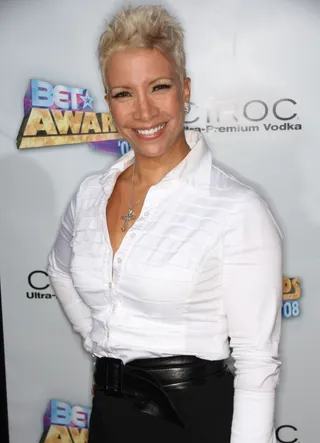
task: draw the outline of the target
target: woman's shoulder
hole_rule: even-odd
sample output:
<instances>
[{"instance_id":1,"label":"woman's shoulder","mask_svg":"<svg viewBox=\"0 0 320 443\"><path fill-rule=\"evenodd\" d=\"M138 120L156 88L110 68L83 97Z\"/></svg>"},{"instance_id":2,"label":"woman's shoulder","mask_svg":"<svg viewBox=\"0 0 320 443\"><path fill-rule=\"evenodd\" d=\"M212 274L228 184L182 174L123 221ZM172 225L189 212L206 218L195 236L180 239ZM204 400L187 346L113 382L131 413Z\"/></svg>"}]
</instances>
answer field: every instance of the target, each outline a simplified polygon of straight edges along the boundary
<instances>
[{"instance_id":1,"label":"woman's shoulder","mask_svg":"<svg viewBox=\"0 0 320 443\"><path fill-rule=\"evenodd\" d=\"M132 162L132 158L133 154L130 150L129 152L125 154L109 167L103 171L92 174L83 179L78 188L78 195L81 195L91 193L92 195L95 193L100 194L109 189L114 183L116 179Z\"/></svg>"},{"instance_id":2,"label":"woman's shoulder","mask_svg":"<svg viewBox=\"0 0 320 443\"><path fill-rule=\"evenodd\" d=\"M242 202L257 198L261 198L259 194L255 188L251 185L247 184L242 180L237 178L232 174L214 164L213 163L211 173L211 195L217 198L225 199L231 202Z\"/></svg>"},{"instance_id":3,"label":"woman's shoulder","mask_svg":"<svg viewBox=\"0 0 320 443\"><path fill-rule=\"evenodd\" d=\"M106 174L105 172L100 172L102 173L98 173L92 174L83 179L80 184L79 189L79 190L87 188L102 188L102 186L101 182L103 178Z\"/></svg>"},{"instance_id":4,"label":"woman's shoulder","mask_svg":"<svg viewBox=\"0 0 320 443\"><path fill-rule=\"evenodd\" d=\"M71 200L71 206L75 208L81 206L81 201L88 201L89 200L94 201L98 201L102 198L104 194L103 179L107 173L105 172L98 173L92 174L88 176L81 180L79 185L76 188Z\"/></svg>"},{"instance_id":5,"label":"woman's shoulder","mask_svg":"<svg viewBox=\"0 0 320 443\"><path fill-rule=\"evenodd\" d=\"M271 211L268 203L258 190L253 186L246 184L231 174L214 165L212 166L211 186L211 197L219 200L219 206L223 207L228 223L233 224L241 228L241 223L255 227L263 225L266 233L268 225L270 232L274 232L276 236L282 236L278 225Z\"/></svg>"}]
</instances>

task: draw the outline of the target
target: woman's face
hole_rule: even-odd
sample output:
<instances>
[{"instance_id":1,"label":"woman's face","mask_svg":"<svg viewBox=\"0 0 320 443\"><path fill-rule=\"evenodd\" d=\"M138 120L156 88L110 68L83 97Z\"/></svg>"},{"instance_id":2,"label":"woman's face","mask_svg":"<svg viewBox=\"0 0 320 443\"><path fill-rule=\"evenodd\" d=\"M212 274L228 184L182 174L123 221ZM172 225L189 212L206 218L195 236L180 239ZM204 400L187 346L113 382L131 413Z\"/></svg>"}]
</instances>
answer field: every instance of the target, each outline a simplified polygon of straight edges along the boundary
<instances>
[{"instance_id":1,"label":"woman's face","mask_svg":"<svg viewBox=\"0 0 320 443\"><path fill-rule=\"evenodd\" d=\"M183 85L171 63L158 49L129 49L113 53L108 60L106 70L106 80L108 88L106 99L119 133L125 138L138 154L149 157L156 157L161 155L184 140L184 134L183 130L185 113L184 108L184 102L190 99L190 79L186 78Z\"/></svg>"}]
</instances>

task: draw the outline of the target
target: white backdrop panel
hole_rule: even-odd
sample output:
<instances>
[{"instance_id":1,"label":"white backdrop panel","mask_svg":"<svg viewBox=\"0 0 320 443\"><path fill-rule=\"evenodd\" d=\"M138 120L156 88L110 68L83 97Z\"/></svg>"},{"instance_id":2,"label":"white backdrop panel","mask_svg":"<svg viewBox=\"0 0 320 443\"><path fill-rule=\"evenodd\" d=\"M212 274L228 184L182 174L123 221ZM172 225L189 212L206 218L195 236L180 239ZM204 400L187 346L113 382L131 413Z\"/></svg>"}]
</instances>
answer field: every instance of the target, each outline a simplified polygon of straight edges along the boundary
<instances>
[{"instance_id":1,"label":"white backdrop panel","mask_svg":"<svg viewBox=\"0 0 320 443\"><path fill-rule=\"evenodd\" d=\"M301 316L283 321L282 353L283 367L278 397L277 424L294 426L298 430L284 429L278 435L284 443L288 443L297 438L302 443L318 441L318 404L320 360L312 345L320 340L318 317L320 301L317 275L320 265L320 179L317 172L320 159L319 143L320 9L317 1L290 0L267 0L259 2L251 0L171 0L165 4L179 15L186 30L186 46L189 74L192 79L192 111L188 119L196 120L192 125L202 128L214 152L217 164L253 186L266 198L280 224L284 237L284 275L302 278ZM47 257L57 230L61 214L80 181L87 175L108 167L116 160L114 156L91 150L85 145L66 146L18 151L14 143L23 117L23 98L30 78L41 79L51 83L88 88L97 112L106 111L95 52L103 21L120 3L100 0L39 1L0 1L0 71L2 106L0 110L0 193L1 201L0 224L0 259L10 433L10 443L34 443L39 441L43 428L42 419L47 402L53 398L84 406L90 406L91 360L82 349L80 338L73 333L55 298L29 299L25 293L38 292L27 283L30 272L46 269ZM288 122L302 127L297 129L267 130L264 125L280 125L285 123L276 116L290 116L294 113L298 114ZM47 283L45 275L35 274L32 280L34 287L44 287ZM244 107L251 120L264 116L267 105L268 113L259 123L245 119ZM273 104L282 99L294 100L280 103L273 114ZM258 130L240 131L248 126L258 126ZM39 292L53 294L49 287ZM241 128L233 133L232 127Z\"/></svg>"}]
</instances>

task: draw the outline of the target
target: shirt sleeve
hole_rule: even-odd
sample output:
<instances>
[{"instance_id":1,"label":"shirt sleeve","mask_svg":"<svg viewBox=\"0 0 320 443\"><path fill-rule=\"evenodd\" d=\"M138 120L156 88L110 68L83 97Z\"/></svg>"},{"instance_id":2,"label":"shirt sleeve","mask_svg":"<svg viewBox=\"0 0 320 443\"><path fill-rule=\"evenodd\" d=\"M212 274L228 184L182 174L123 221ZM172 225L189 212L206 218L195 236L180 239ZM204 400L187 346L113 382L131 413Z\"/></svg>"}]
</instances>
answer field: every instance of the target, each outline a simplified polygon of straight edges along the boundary
<instances>
[{"instance_id":1,"label":"shirt sleeve","mask_svg":"<svg viewBox=\"0 0 320 443\"><path fill-rule=\"evenodd\" d=\"M90 308L85 304L74 287L70 272L70 264L72 253L71 243L73 236L73 232L75 212L75 196L69 204L63 217L59 231L52 250L48 259L48 274L56 296L61 304L63 309L73 328L77 332L85 339L84 345L87 350L91 350L91 341L89 337L92 327L92 320Z\"/></svg>"},{"instance_id":2,"label":"shirt sleeve","mask_svg":"<svg viewBox=\"0 0 320 443\"><path fill-rule=\"evenodd\" d=\"M274 424L275 390L278 383L280 364L278 357L281 321L282 291L282 265L281 236L277 225L264 201L255 196L238 205L237 209L230 215L226 229L225 238L223 275L224 305L233 357L235 361L235 376L234 383L235 391L231 443L276 443Z\"/></svg>"}]
</instances>

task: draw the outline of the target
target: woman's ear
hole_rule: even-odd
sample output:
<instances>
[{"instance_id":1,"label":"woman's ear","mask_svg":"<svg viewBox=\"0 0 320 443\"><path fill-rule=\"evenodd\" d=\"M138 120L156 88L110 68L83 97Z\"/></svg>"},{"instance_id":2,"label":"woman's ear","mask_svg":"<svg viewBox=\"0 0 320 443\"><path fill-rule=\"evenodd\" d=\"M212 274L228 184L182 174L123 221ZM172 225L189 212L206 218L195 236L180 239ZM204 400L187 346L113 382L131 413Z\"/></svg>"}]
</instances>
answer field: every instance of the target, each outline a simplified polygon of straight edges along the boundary
<instances>
[{"instance_id":1,"label":"woman's ear","mask_svg":"<svg viewBox=\"0 0 320 443\"><path fill-rule=\"evenodd\" d=\"M183 84L184 90L183 89L184 98L184 102L190 102L191 92L191 79L188 77L187 76L184 80L184 86Z\"/></svg>"},{"instance_id":2,"label":"woman's ear","mask_svg":"<svg viewBox=\"0 0 320 443\"><path fill-rule=\"evenodd\" d=\"M106 93L104 97L105 100L108 106L108 107L110 111L110 98L108 94Z\"/></svg>"}]
</instances>

